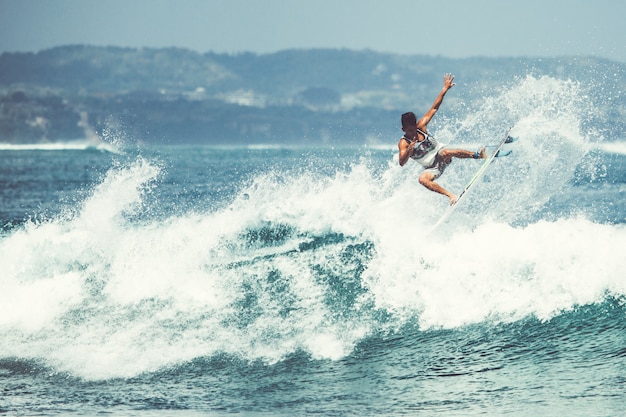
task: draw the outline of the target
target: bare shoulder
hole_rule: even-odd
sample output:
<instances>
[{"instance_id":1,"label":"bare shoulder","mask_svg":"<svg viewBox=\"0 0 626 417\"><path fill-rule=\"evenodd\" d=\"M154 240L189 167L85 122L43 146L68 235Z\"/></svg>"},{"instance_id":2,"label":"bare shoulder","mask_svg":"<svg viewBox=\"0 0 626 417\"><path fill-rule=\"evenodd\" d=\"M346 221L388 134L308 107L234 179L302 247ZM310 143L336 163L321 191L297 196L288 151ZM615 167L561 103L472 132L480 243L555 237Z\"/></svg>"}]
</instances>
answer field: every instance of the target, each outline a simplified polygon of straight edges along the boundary
<instances>
[{"instance_id":1,"label":"bare shoulder","mask_svg":"<svg viewBox=\"0 0 626 417\"><path fill-rule=\"evenodd\" d=\"M417 124L417 128L425 132L427 131L427 126L430 121L437 110L432 108L418 120Z\"/></svg>"}]
</instances>

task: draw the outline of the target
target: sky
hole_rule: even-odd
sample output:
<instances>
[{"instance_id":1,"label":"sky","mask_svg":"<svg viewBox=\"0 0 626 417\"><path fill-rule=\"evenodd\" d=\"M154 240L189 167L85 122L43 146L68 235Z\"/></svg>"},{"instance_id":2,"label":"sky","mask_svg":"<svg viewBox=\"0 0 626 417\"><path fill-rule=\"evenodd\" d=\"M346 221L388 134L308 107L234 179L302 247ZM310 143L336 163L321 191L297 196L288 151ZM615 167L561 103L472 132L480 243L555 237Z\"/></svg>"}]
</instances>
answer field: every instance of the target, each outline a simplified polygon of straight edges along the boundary
<instances>
[{"instance_id":1,"label":"sky","mask_svg":"<svg viewBox=\"0 0 626 417\"><path fill-rule=\"evenodd\" d=\"M263 54L288 49L325 48L363 50L411 55L424 54L455 58L478 57L517 57L596 56L626 62L626 1L616 0L359 0L0 0L0 52L35 52L57 46L78 44L102 46L140 47L179 47L201 52L233 53L252 52Z\"/></svg>"}]
</instances>

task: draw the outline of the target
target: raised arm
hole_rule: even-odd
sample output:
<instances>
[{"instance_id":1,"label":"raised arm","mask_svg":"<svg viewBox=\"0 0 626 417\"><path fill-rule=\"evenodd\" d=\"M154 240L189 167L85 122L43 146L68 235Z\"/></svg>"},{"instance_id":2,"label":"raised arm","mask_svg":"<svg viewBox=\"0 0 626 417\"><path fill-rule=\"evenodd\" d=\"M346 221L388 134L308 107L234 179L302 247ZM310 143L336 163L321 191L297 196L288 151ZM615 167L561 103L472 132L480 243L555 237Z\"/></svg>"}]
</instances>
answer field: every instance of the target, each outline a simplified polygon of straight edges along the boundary
<instances>
[{"instance_id":1,"label":"raised arm","mask_svg":"<svg viewBox=\"0 0 626 417\"><path fill-rule=\"evenodd\" d=\"M445 95L449 89L455 86L454 80L454 76L451 74L445 74L444 79L444 84L442 89L437 97L434 102L431 108L426 112L422 118L418 120L417 127L420 129L425 131L427 125L438 110L443 101Z\"/></svg>"}]
</instances>

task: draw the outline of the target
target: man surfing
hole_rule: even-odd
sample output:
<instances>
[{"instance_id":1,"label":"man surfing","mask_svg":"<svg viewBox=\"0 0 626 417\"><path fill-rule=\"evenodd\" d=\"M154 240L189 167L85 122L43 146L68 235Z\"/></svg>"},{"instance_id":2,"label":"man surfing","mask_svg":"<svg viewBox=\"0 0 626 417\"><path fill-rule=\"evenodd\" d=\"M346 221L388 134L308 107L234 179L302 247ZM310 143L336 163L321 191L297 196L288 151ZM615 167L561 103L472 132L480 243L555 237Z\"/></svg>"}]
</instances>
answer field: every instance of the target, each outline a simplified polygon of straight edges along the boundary
<instances>
[{"instance_id":1,"label":"man surfing","mask_svg":"<svg viewBox=\"0 0 626 417\"><path fill-rule=\"evenodd\" d=\"M430 109L418 120L413 112L404 113L401 117L402 128L404 135L398 143L399 153L399 165L403 167L410 158L421 164L426 169L419 175L419 182L428 189L448 197L452 206L456 202L457 196L442 187L434 181L442 175L445 169L451 162L453 157L458 158L466 158L483 159L487 157L484 146L479 153L461 149L448 149L427 132L427 126L441 105L448 90L454 86L454 75L445 73L443 87Z\"/></svg>"}]
</instances>

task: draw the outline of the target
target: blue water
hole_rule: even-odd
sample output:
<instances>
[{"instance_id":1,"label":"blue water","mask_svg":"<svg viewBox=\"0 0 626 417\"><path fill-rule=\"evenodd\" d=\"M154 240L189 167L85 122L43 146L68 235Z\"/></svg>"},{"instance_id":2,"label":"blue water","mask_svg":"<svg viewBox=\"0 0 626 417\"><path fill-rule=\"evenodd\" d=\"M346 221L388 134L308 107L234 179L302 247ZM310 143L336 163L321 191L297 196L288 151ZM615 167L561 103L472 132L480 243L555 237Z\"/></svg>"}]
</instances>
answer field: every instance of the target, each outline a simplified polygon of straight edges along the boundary
<instances>
[{"instance_id":1,"label":"blue water","mask_svg":"<svg viewBox=\"0 0 626 417\"><path fill-rule=\"evenodd\" d=\"M418 165L397 166L396 139L357 147L200 146L188 147L125 146L123 141L105 141L100 145L0 146L0 415L269 416L434 416L502 415L525 416L618 416L626 414L626 192L626 139L588 124L597 116L575 82L529 77L507 91L476 100L473 113L435 123L431 130L443 143L470 148L497 140L508 125L515 124L511 156L499 158L448 223L426 238L424 233L446 208L447 199L429 192L417 183ZM459 191L479 166L478 160L455 161L439 181L448 188Z\"/></svg>"}]
</instances>

